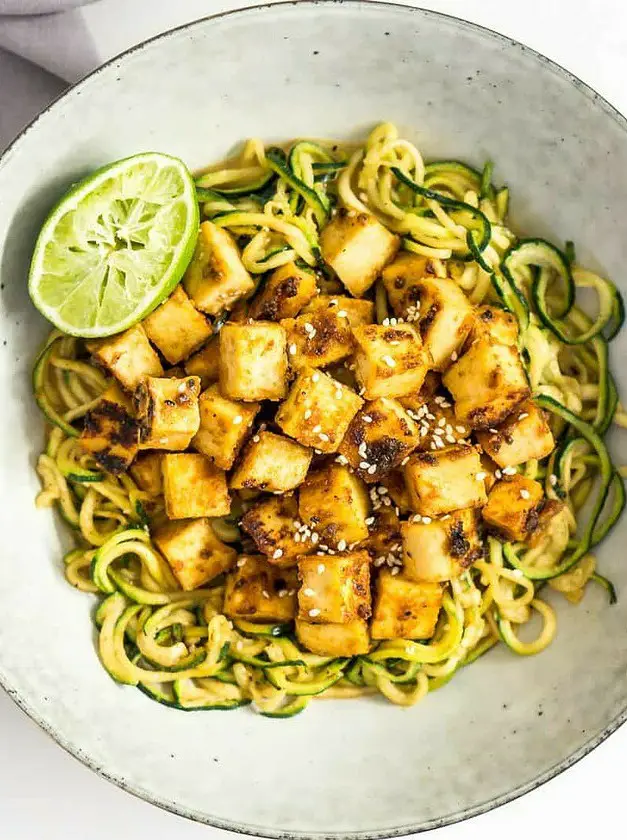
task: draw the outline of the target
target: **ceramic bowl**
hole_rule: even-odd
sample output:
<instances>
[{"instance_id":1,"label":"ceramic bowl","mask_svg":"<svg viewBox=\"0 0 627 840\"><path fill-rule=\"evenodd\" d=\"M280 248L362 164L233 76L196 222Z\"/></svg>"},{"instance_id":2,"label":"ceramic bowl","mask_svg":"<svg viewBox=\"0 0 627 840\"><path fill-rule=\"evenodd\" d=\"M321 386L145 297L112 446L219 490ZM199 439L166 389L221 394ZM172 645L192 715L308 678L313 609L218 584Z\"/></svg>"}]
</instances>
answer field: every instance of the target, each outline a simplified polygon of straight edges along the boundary
<instances>
[{"instance_id":1,"label":"ceramic bowl","mask_svg":"<svg viewBox=\"0 0 627 840\"><path fill-rule=\"evenodd\" d=\"M173 811L218 826L266 836L382 837L412 832L462 819L515 797L572 764L623 722L627 704L627 567L623 560L626 520L598 551L599 567L615 581L619 603L610 609L603 591L592 589L578 608L558 601L559 634L547 653L524 659L498 648L408 712L378 700L314 702L305 714L285 722L267 720L249 712L186 714L157 705L132 688L117 686L98 663L90 620L91 598L71 589L63 579L60 560L65 537L51 513L33 509L38 482L32 468L42 443L42 419L31 396L30 367L47 327L29 304L26 289L27 266L36 231L54 200L75 179L106 162L145 150L162 150L182 157L194 168L221 156L246 136L280 139L302 136L362 137L379 120L393 120L429 157L462 158L480 166L488 157L496 161L496 179L511 186L513 223L520 231L575 241L579 258L626 286L627 134L625 119L586 86L535 52L484 29L430 12L380 4L310 2L257 8L204 20L159 37L117 58L65 94L23 133L0 161L0 261L2 316L0 368L3 420L0 447L3 545L0 580L0 681L17 702L65 748L118 785ZM627 349L627 329L612 346L614 369L622 393L627 393L627 369L617 363Z\"/></svg>"}]
</instances>

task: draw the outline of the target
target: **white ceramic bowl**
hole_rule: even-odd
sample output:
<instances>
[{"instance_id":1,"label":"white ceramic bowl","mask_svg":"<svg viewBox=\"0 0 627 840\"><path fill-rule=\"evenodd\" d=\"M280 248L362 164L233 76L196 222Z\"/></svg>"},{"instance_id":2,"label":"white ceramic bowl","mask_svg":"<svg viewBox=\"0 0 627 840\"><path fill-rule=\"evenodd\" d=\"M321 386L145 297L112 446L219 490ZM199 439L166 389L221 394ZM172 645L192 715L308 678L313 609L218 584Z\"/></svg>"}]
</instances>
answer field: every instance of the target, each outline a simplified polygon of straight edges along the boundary
<instances>
[{"instance_id":1,"label":"white ceramic bowl","mask_svg":"<svg viewBox=\"0 0 627 840\"><path fill-rule=\"evenodd\" d=\"M407 833L461 819L519 795L577 760L623 721L627 704L627 568L621 548L626 528L617 529L599 553L600 566L619 587L619 605L608 608L603 591L591 590L577 609L559 600L559 637L545 654L524 660L498 648L409 712L376 700L313 703L305 714L286 722L271 721L248 712L184 714L150 703L139 691L114 684L97 661L90 622L91 598L72 590L62 578L60 559L63 537L51 514L32 507L38 483L32 469L42 441L42 419L32 401L28 371L47 327L29 305L26 289L28 259L37 229L55 198L76 178L110 160L153 148L182 156L193 168L213 160L247 135L284 139L301 135L361 136L380 119L394 120L431 157L460 157L480 165L488 156L497 162L496 177L512 187L514 222L521 231L575 240L579 258L607 273L626 290L627 133L625 120L587 87L528 48L485 30L434 13L400 7L347 2L291 4L254 9L197 22L158 38L112 61L66 94L27 129L0 161L0 262L2 313L0 368L3 420L0 447L3 545L0 576L0 680L15 700L68 750L117 784L169 809L218 826L269 836L316 835L375 837ZM612 346L614 369L625 394L627 371L617 363L627 347L627 330Z\"/></svg>"}]
</instances>

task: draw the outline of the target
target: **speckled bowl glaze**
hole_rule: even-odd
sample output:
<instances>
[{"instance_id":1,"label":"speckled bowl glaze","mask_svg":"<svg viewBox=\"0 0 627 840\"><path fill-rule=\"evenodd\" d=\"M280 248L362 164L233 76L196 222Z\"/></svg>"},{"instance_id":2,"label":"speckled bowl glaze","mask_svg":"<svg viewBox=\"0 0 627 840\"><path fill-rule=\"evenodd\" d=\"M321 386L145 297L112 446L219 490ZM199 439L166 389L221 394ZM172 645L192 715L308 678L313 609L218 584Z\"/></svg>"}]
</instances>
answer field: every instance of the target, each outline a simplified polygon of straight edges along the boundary
<instances>
[{"instance_id":1,"label":"speckled bowl glaze","mask_svg":"<svg viewBox=\"0 0 627 840\"><path fill-rule=\"evenodd\" d=\"M543 655L525 660L498 648L410 711L376 700L314 702L304 715L285 722L267 720L249 712L185 714L157 705L132 688L116 686L98 663L90 621L92 599L71 589L63 579L60 560L65 537L51 514L32 507L38 484L33 468L42 440L42 419L31 398L30 367L47 327L30 306L26 290L28 260L36 232L55 198L75 179L110 160L153 148L182 156L193 168L220 156L243 137L287 138L299 135L361 137L377 120L394 120L429 157L460 157L479 165L488 157L497 162L496 177L512 187L514 224L522 231L576 241L579 258L626 285L627 135L625 119L579 81L529 49L486 30L430 12L400 7L349 2L292 4L258 8L201 21L166 34L112 61L67 93L24 132L0 161L0 266L2 317L0 368L3 419L1 440L3 545L0 576L0 681L17 702L66 749L115 783L166 808L213 825L265 836L382 837L414 832L467 817L519 795L573 763L625 720L627 701L627 567L624 562L625 526L617 529L599 551L600 568L618 585L619 604L609 609L601 589L589 591L578 609L559 599L559 635ZM627 393L627 370L617 362L627 350L627 329L612 346L614 368L623 394Z\"/></svg>"}]
</instances>

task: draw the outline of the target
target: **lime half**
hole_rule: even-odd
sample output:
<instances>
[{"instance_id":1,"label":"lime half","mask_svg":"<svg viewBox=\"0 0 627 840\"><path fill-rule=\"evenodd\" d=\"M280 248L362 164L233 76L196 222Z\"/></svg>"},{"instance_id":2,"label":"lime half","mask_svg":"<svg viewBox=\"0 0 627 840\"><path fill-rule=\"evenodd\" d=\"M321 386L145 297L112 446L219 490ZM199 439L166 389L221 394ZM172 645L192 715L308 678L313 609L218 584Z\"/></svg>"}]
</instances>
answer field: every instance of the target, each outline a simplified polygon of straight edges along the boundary
<instances>
[{"instance_id":1,"label":"lime half","mask_svg":"<svg viewBox=\"0 0 627 840\"><path fill-rule=\"evenodd\" d=\"M46 220L36 243L29 274L29 293L37 309L60 330L76 336L99 337L120 332L145 316L165 298L180 280L193 254L198 232L199 212L193 179L182 160L159 153L145 153L121 160L97 171L76 185L59 201Z\"/></svg>"}]
</instances>

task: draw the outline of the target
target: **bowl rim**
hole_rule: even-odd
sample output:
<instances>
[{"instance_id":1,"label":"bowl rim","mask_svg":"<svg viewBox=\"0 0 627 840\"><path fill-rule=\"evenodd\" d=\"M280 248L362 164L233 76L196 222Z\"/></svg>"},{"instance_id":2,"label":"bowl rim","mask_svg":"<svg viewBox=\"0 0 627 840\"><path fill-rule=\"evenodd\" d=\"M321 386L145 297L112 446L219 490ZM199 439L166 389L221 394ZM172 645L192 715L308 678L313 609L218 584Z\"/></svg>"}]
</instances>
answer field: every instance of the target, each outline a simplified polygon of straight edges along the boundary
<instances>
[{"instance_id":1,"label":"bowl rim","mask_svg":"<svg viewBox=\"0 0 627 840\"><path fill-rule=\"evenodd\" d=\"M371 831L331 832L276 830L214 817L183 807L174 801L158 797L142 787L108 771L50 725L11 684L0 660L0 686L23 712L72 757L101 777L125 791L163 810L202 824L240 834L277 840L381 840L421 833L461 822L488 812L523 796L561 774L594 750L627 721L627 698L624 707L603 729L572 753L535 778L504 793L449 815L431 818L419 825L406 825L395 828ZM517 50L533 59L544 68L569 83L610 117L627 133L627 118L603 96L573 73L555 61L520 41L490 28L454 15L418 6L409 6L389 0L277 0L210 14L172 28L144 40L114 56L66 88L33 118L15 137L0 156L0 171L8 164L15 149L43 116L92 79L128 57L154 43L167 40L173 36L205 23L235 16L240 17L304 6L346 7L358 10L372 7L439 20Z\"/></svg>"}]
</instances>

